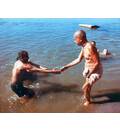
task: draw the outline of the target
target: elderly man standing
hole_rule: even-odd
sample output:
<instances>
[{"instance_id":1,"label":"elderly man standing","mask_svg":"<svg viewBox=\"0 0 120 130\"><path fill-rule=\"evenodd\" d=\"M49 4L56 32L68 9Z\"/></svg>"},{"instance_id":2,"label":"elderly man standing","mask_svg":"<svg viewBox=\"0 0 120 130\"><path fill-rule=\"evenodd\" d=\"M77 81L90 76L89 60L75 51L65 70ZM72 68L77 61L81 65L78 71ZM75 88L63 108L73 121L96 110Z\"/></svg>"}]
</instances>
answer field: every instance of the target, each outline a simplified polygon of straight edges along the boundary
<instances>
[{"instance_id":1,"label":"elderly man standing","mask_svg":"<svg viewBox=\"0 0 120 130\"><path fill-rule=\"evenodd\" d=\"M81 62L84 57L85 61L85 65L83 75L85 78L85 82L82 88L84 94L83 95L84 102L84 106L88 106L91 103L90 96L91 89L94 83L101 78L103 72L102 65L100 61L99 55L97 51L97 48L91 43L93 42L89 42L87 39L85 31L81 30L76 32L75 31L74 38L75 42L78 46L82 46L81 52L80 53L77 59L76 59L70 63L61 68L61 71L63 71Z\"/></svg>"}]
</instances>

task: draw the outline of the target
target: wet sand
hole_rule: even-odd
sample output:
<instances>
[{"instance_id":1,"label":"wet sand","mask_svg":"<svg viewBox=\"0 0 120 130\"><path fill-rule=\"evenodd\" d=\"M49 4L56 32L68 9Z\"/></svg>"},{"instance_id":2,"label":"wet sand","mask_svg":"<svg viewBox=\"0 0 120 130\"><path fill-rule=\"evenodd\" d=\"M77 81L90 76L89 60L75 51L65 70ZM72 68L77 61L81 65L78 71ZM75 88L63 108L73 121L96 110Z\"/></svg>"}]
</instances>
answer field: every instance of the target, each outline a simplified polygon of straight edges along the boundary
<instances>
[{"instance_id":1,"label":"wet sand","mask_svg":"<svg viewBox=\"0 0 120 130\"><path fill-rule=\"evenodd\" d=\"M95 85L93 89L91 94L93 103L90 106L86 107L82 106L81 102L81 98L82 94L81 90L82 82L80 85L76 84L69 83L65 84L62 84L58 77L59 76L49 75L40 75L41 78L36 79L37 77L31 78L35 80L32 84L33 85L27 85L30 83L26 82L25 83L29 88L33 89L35 91L35 95L32 99L28 100L25 104L21 104L17 98L17 97L11 90L9 84L5 87L0 87L1 89L0 102L0 112L19 112L26 113L24 112L30 113L35 112L33 113L41 112L39 113L46 112L44 113L50 112L48 113L61 112L76 112L81 113L92 112L120 112L120 88L115 86L114 88L114 82L110 83L110 81L109 80L109 84L107 82L105 83L104 79L101 79L101 81ZM115 81L116 85L118 85L120 81ZM109 85L111 86L107 87L103 86L105 85ZM9 76L8 80L10 78L10 74ZM0 85L6 84L2 82L3 84Z\"/></svg>"}]
</instances>

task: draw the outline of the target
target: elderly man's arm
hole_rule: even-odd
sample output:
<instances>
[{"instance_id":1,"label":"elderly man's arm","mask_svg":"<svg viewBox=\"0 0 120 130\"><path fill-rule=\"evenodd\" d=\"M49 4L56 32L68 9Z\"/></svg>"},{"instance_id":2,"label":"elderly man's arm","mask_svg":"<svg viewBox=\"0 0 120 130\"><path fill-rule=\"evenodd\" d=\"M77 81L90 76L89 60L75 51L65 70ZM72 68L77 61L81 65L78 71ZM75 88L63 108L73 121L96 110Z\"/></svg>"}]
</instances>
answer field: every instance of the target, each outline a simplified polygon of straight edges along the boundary
<instances>
[{"instance_id":1,"label":"elderly man's arm","mask_svg":"<svg viewBox=\"0 0 120 130\"><path fill-rule=\"evenodd\" d=\"M82 49L77 59L74 60L70 63L66 65L61 68L61 71L63 71L69 68L78 64L82 61L83 57L83 51Z\"/></svg>"}]
</instances>

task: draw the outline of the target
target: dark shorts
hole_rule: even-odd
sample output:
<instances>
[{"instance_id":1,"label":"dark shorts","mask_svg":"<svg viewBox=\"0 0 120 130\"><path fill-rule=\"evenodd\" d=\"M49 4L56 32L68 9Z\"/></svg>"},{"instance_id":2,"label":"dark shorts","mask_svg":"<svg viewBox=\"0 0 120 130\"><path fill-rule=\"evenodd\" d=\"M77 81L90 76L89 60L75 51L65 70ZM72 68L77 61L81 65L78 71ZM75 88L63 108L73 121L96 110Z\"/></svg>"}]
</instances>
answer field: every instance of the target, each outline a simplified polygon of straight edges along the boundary
<instances>
[{"instance_id":1,"label":"dark shorts","mask_svg":"<svg viewBox=\"0 0 120 130\"><path fill-rule=\"evenodd\" d=\"M17 84L12 84L11 87L12 90L20 97L26 96L30 98L34 96L35 94L33 90L25 87L24 88L23 83L15 83Z\"/></svg>"}]
</instances>

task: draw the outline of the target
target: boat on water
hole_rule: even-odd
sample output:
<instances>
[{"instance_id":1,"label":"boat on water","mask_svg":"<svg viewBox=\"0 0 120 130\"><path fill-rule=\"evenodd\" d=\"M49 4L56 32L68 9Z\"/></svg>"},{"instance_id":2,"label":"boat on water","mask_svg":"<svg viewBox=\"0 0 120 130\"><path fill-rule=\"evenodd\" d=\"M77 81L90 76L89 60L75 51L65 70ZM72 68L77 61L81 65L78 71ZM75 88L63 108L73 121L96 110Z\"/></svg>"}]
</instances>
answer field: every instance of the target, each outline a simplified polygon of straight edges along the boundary
<instances>
[{"instance_id":1,"label":"boat on water","mask_svg":"<svg viewBox=\"0 0 120 130\"><path fill-rule=\"evenodd\" d=\"M97 25L95 25L83 24L79 24L80 27L83 27L91 29L96 29L101 27Z\"/></svg>"}]
</instances>

